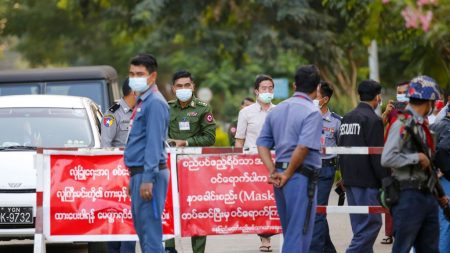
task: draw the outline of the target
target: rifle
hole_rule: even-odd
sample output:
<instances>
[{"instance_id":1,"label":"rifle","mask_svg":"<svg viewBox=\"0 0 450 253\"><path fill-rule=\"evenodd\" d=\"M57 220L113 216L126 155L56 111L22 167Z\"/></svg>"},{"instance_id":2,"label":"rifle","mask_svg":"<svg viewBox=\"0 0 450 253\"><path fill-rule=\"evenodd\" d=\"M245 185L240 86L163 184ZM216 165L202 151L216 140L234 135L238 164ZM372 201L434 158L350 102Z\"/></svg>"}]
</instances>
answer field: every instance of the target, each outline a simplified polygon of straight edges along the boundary
<instances>
[{"instance_id":1,"label":"rifle","mask_svg":"<svg viewBox=\"0 0 450 253\"><path fill-rule=\"evenodd\" d=\"M428 177L427 183L427 187L429 190L438 200L446 196L445 192L442 187L439 180L436 167L434 165L425 145L409 125L408 124L405 128L410 135L414 145L415 145L418 152L424 153L430 161L430 167L427 171ZM443 211L443 213L447 220L450 221L450 207L448 201L446 204L440 205Z\"/></svg>"}]
</instances>

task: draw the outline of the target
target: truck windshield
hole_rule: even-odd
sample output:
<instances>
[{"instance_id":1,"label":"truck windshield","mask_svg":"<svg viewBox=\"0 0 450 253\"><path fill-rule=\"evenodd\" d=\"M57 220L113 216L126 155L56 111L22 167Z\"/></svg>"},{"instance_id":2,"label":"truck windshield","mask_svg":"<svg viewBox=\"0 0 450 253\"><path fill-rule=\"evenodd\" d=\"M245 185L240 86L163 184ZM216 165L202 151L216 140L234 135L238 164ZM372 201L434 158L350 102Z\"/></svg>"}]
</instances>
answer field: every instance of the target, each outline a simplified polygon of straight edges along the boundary
<instances>
[{"instance_id":1,"label":"truck windshield","mask_svg":"<svg viewBox=\"0 0 450 253\"><path fill-rule=\"evenodd\" d=\"M40 92L40 88L39 83L30 83L26 84L5 84L0 85L0 96L13 95L34 94L39 94Z\"/></svg>"},{"instance_id":2,"label":"truck windshield","mask_svg":"<svg viewBox=\"0 0 450 253\"><path fill-rule=\"evenodd\" d=\"M73 147L90 147L94 146L94 141L87 113L85 109L58 108L0 108L0 147L26 146L37 147L50 147L54 148Z\"/></svg>"}]
</instances>

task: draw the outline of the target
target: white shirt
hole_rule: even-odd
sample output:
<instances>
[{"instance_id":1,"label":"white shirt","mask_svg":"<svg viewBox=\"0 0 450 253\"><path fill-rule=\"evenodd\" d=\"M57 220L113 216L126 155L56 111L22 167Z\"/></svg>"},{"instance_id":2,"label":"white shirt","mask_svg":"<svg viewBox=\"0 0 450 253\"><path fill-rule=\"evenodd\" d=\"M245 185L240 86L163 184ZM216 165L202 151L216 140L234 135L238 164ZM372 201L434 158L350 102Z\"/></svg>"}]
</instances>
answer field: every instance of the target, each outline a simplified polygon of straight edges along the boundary
<instances>
[{"instance_id":1,"label":"white shirt","mask_svg":"<svg viewBox=\"0 0 450 253\"><path fill-rule=\"evenodd\" d=\"M259 135L262 128L267 115L269 111L273 109L276 105L270 104L269 110L264 111L258 101L255 103L246 107L239 112L239 114L236 133L235 136L236 139L245 139L244 146L250 148L256 147L256 141Z\"/></svg>"}]
</instances>

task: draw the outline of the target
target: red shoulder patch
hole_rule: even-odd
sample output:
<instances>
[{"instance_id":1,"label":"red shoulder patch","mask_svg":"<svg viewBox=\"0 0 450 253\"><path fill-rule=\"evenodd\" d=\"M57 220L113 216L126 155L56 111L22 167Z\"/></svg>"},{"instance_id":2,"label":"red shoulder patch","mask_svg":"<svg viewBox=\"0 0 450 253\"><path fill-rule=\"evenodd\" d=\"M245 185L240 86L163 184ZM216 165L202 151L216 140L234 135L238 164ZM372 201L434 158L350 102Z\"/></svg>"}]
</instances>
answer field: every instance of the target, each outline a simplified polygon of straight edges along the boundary
<instances>
[{"instance_id":1,"label":"red shoulder patch","mask_svg":"<svg viewBox=\"0 0 450 253\"><path fill-rule=\"evenodd\" d=\"M212 113L209 112L205 114L205 118L204 118L206 122L210 123L214 121L214 119Z\"/></svg>"}]
</instances>

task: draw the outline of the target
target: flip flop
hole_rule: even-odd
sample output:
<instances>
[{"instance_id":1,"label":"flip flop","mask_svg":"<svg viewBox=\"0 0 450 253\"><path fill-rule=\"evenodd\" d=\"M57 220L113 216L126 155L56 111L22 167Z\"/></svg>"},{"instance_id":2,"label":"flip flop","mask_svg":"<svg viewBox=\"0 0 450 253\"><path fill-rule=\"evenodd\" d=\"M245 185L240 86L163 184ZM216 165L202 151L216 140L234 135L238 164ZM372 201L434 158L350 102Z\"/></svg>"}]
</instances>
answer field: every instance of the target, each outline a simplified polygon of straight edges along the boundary
<instances>
[{"instance_id":1,"label":"flip flop","mask_svg":"<svg viewBox=\"0 0 450 253\"><path fill-rule=\"evenodd\" d=\"M272 252L271 246L260 246L259 248L260 252Z\"/></svg>"},{"instance_id":2,"label":"flip flop","mask_svg":"<svg viewBox=\"0 0 450 253\"><path fill-rule=\"evenodd\" d=\"M383 239L382 238L381 244L392 244L393 242L393 238L390 236L387 237Z\"/></svg>"}]
</instances>

